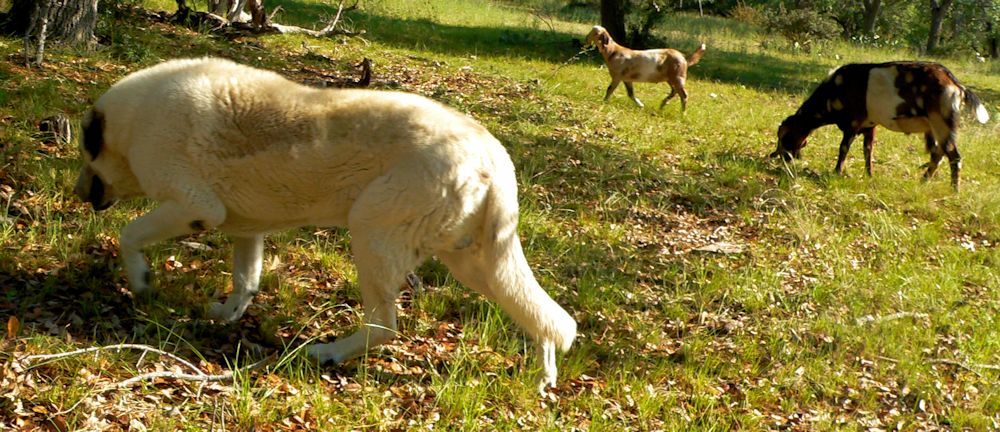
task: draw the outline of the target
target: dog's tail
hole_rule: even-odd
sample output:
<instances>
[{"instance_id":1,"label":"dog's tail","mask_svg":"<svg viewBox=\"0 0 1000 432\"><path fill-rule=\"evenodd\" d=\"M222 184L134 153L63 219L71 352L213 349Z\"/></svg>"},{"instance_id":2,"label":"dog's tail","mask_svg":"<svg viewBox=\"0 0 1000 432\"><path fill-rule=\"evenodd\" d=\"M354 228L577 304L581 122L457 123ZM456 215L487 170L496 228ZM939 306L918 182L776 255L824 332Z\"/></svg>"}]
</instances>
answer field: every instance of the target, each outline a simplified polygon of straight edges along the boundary
<instances>
[{"instance_id":1,"label":"dog's tail","mask_svg":"<svg viewBox=\"0 0 1000 432\"><path fill-rule=\"evenodd\" d=\"M706 50L706 46L703 42L696 51L687 57L688 66L692 66L698 63L704 54Z\"/></svg>"},{"instance_id":2,"label":"dog's tail","mask_svg":"<svg viewBox=\"0 0 1000 432\"><path fill-rule=\"evenodd\" d=\"M487 279L493 299L532 337L540 344L551 342L562 351L567 351L575 338L577 325L573 318L545 292L535 278L524 254L517 232L518 219L517 184L511 167L508 175L504 175L508 170L499 169L494 174L494 183L490 187L486 201L486 223L484 227L485 259L496 263L491 275L482 275Z\"/></svg>"}]
</instances>

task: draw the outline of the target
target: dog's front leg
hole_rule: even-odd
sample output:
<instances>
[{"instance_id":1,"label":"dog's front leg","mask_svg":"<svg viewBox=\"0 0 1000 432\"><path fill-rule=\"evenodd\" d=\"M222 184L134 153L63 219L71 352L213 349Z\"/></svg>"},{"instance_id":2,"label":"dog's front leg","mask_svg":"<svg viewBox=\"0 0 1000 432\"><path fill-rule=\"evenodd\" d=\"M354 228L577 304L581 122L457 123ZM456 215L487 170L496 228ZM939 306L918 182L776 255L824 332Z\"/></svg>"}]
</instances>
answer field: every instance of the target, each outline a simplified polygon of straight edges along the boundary
<instances>
[{"instance_id":1,"label":"dog's front leg","mask_svg":"<svg viewBox=\"0 0 1000 432\"><path fill-rule=\"evenodd\" d=\"M233 291L228 298L225 303L213 303L210 307L208 314L211 319L227 321L234 321L240 319L256 294L259 290L259 282L262 268L264 237L261 233L250 237L234 237L233 262Z\"/></svg>"},{"instance_id":2,"label":"dog's front leg","mask_svg":"<svg viewBox=\"0 0 1000 432\"><path fill-rule=\"evenodd\" d=\"M167 201L148 213L136 219L128 224L122 229L119 242L122 258L131 290L135 295L150 291L151 273L142 251L143 247L152 243L196 232L205 228L206 222L189 209L183 207L172 201Z\"/></svg>"},{"instance_id":3,"label":"dog's front leg","mask_svg":"<svg viewBox=\"0 0 1000 432\"><path fill-rule=\"evenodd\" d=\"M550 340L538 341L537 354L539 363L542 365L542 377L538 385L538 390L543 396L546 392L547 388L556 386L558 371L556 360L556 346L554 342Z\"/></svg>"}]
</instances>

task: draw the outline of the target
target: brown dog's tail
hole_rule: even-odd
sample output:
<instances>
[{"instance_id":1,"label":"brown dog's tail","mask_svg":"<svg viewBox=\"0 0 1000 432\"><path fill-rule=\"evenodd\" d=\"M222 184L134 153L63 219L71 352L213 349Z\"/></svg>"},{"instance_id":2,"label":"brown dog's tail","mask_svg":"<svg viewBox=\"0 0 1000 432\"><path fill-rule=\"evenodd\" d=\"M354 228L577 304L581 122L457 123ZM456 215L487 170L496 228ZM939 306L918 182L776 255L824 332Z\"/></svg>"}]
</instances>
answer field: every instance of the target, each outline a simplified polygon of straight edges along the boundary
<instances>
[{"instance_id":1,"label":"brown dog's tail","mask_svg":"<svg viewBox=\"0 0 1000 432\"><path fill-rule=\"evenodd\" d=\"M688 66L692 66L698 63L706 50L706 46L703 42L696 51L687 57Z\"/></svg>"}]
</instances>

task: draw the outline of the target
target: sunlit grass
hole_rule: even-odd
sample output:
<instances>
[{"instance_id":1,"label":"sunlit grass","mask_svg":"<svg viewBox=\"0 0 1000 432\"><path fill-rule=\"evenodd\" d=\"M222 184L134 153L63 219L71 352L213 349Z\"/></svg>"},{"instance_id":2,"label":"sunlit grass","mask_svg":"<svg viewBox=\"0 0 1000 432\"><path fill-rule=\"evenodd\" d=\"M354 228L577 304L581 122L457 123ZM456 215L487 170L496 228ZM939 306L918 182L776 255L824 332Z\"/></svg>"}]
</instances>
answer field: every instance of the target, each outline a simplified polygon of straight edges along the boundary
<instances>
[{"instance_id":1,"label":"sunlit grass","mask_svg":"<svg viewBox=\"0 0 1000 432\"><path fill-rule=\"evenodd\" d=\"M227 391L208 390L196 399L197 387L163 383L133 389L135 393L175 408L138 404L132 409L149 413L145 426L163 429L273 429L308 421L313 429L588 430L760 430L803 427L818 430L884 427L987 430L1000 424L997 371L973 366L1000 363L999 277L1000 177L996 120L984 126L965 118L960 138L966 188L957 196L949 190L946 165L931 182L921 183L919 166L927 161L921 137L878 131L874 178L864 176L860 141L851 151L843 178L832 173L841 133L831 126L813 133L803 159L786 164L765 157L774 149L776 127L834 67L846 62L894 60L903 54L831 42L804 53L725 18L671 16L656 37L687 53L704 40L709 52L689 73L690 108L682 115L677 100L657 111L667 85L636 84L637 95L648 107L636 108L620 89L608 104L601 101L609 79L598 55L576 47L598 15L557 2L369 1L342 18L365 36L324 39L276 35L232 41L157 24L101 27L112 44L91 54L52 50L50 66L23 80L21 66L0 62L0 185L8 187L0 205L0 308L26 323L17 350L43 353L125 341L151 344L226 369L246 363L248 344L278 354L281 363L269 371L240 375ZM231 286L230 241L217 232L184 239L205 248L165 241L146 250L161 294L134 301L127 296L115 239L121 226L150 207L148 202L125 203L98 215L71 196L77 157L75 146L41 147L33 129L40 119L59 111L77 118L97 94L126 73L171 57L218 55L293 74L301 64L350 77L361 57L374 59L376 85L424 93L477 117L508 147L519 174L522 243L540 282L579 321L580 337L570 352L559 357L560 387L549 400L535 396L533 348L499 307L456 283L441 264L429 263L416 271L424 287L407 291L399 305L401 333L395 345L343 366L315 366L296 351L304 342L345 336L360 322L356 275L350 259L350 236L344 230L308 228L268 236L261 294L243 322L226 325L203 321L203 304L223 298ZM135 354L75 358L34 371L48 383L33 403L61 410L90 393L78 381L82 369L114 381L137 373ZM996 112L1000 83L990 66L962 59L940 58ZM314 27L336 14L336 2L281 2L277 22ZM743 253L718 254L693 250L719 240L738 243ZM0 54L15 59L20 41L0 38ZM72 428L88 427L81 409L64 416ZM335 62L305 58L307 50L325 55ZM127 392L108 396L136 403ZM14 415L0 406L0 422ZM147 3L171 11L174 3Z\"/></svg>"}]
</instances>

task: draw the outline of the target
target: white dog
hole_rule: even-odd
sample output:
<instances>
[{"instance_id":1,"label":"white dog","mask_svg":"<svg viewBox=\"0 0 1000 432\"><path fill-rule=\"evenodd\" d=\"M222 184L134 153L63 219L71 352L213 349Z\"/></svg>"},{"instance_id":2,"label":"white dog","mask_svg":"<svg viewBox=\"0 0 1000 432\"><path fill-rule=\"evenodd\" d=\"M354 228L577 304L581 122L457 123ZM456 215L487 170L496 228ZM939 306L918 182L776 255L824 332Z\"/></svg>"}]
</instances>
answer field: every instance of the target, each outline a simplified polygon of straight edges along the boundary
<instances>
[{"instance_id":1,"label":"white dog","mask_svg":"<svg viewBox=\"0 0 1000 432\"><path fill-rule=\"evenodd\" d=\"M517 184L512 163L503 146L483 127L466 116L420 96L396 92L309 88L272 73L221 59L172 60L127 76L101 96L84 120L82 152L84 163L74 192L99 211L124 198L147 196L160 206L126 225L121 231L120 248L131 289L137 293L150 290L150 272L141 248L149 244L215 227L234 237L233 291L224 304L213 304L209 312L214 319L238 320L258 290L265 233L306 225L349 227L366 323L349 337L310 347L309 353L320 361L343 362L393 338L397 328L395 300L408 272L432 255L438 257L459 281L498 303L537 343L544 375L539 390L556 383L555 349L568 350L576 335L576 322L539 286L524 256L516 230L518 222Z\"/></svg>"}]
</instances>

